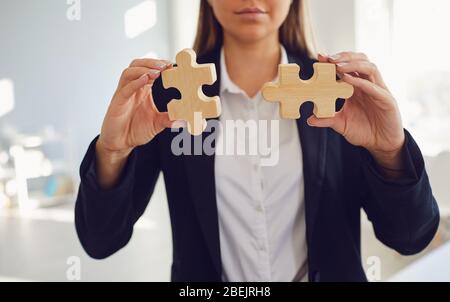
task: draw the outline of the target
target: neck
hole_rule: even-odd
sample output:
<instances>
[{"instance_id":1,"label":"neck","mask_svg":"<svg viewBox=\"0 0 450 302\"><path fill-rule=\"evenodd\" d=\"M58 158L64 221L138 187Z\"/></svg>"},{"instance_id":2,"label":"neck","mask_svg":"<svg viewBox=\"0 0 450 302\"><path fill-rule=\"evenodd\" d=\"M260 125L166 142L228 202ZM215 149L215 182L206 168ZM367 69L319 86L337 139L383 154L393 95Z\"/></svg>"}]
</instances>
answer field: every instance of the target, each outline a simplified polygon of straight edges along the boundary
<instances>
[{"instance_id":1,"label":"neck","mask_svg":"<svg viewBox=\"0 0 450 302\"><path fill-rule=\"evenodd\" d=\"M278 35L274 35L262 40L247 43L238 40L228 35L224 34L224 47L225 61L230 79L237 85L246 92L248 96L252 97L258 93L264 83L271 81L276 77L281 56L281 51L278 40Z\"/></svg>"}]
</instances>

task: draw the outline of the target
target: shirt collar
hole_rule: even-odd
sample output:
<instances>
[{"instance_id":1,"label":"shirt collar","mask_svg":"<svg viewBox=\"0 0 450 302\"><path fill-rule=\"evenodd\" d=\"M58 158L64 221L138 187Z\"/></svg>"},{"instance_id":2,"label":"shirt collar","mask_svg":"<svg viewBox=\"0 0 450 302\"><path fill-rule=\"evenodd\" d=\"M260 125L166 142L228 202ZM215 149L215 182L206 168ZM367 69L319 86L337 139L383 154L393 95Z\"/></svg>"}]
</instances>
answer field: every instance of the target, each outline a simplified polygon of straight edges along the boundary
<instances>
[{"instance_id":1,"label":"shirt collar","mask_svg":"<svg viewBox=\"0 0 450 302\"><path fill-rule=\"evenodd\" d=\"M242 93L242 91L230 78L228 73L226 64L225 59L224 50L222 47L221 51L220 60L220 71L221 75L220 80L221 78L220 85L220 91L221 93L225 91L227 91L231 93ZM281 53L280 64L288 64L288 58L287 53L285 49L282 45L280 45L281 49Z\"/></svg>"}]
</instances>

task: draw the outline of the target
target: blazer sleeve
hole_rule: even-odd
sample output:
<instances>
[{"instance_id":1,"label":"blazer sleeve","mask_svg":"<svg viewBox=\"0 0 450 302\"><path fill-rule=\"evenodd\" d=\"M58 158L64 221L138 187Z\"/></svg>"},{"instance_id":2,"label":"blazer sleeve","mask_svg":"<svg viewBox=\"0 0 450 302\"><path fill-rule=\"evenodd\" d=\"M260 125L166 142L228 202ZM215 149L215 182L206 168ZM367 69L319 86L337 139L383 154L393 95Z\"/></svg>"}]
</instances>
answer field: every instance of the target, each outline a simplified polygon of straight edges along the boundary
<instances>
[{"instance_id":1,"label":"blazer sleeve","mask_svg":"<svg viewBox=\"0 0 450 302\"><path fill-rule=\"evenodd\" d=\"M362 167L366 190L366 196L363 200L363 207L373 225L376 237L386 245L405 255L415 254L423 250L433 238L437 230L440 218L438 206L432 192L421 152L411 135L405 130L406 141L403 150L403 155L406 168L405 178L393 180L385 179L378 171L376 163L367 150L362 150L363 154Z\"/></svg>"},{"instance_id":2,"label":"blazer sleeve","mask_svg":"<svg viewBox=\"0 0 450 302\"><path fill-rule=\"evenodd\" d=\"M146 145L135 148L130 155L119 182L114 188L107 190L102 190L97 183L95 156L95 146L98 136L91 143L80 167L80 174L81 180L75 207L75 221L76 229L80 242L89 256L98 259L103 259L113 254L127 244L132 235L134 225L145 210L154 189L160 170L157 146L157 136Z\"/></svg>"}]
</instances>

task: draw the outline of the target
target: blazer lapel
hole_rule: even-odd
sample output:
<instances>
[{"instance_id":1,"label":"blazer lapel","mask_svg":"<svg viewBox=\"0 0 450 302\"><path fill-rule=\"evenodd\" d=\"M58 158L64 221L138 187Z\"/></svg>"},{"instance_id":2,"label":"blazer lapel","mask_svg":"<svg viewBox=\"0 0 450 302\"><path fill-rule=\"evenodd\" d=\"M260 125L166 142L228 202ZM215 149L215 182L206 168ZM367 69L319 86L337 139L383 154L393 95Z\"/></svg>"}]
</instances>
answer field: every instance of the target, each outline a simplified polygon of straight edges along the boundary
<instances>
[{"instance_id":1,"label":"blazer lapel","mask_svg":"<svg viewBox=\"0 0 450 302\"><path fill-rule=\"evenodd\" d=\"M221 276L220 236L219 235L218 219L215 184L214 155L194 155L186 156L184 162L187 174L187 179L195 209L202 231L204 237L211 256L212 261L219 277ZM202 143L205 138L209 133L202 135Z\"/></svg>"},{"instance_id":2,"label":"blazer lapel","mask_svg":"<svg viewBox=\"0 0 450 302\"><path fill-rule=\"evenodd\" d=\"M322 189L324 174L325 176L326 155L327 141L326 136L327 134L326 129L315 128L311 127L306 124L306 119L309 115L303 115L305 116L297 121L297 125L299 132L302 150L303 160L304 183L305 193L305 212L307 236L308 243L310 243L313 233L317 214L320 202L320 197Z\"/></svg>"}]
</instances>

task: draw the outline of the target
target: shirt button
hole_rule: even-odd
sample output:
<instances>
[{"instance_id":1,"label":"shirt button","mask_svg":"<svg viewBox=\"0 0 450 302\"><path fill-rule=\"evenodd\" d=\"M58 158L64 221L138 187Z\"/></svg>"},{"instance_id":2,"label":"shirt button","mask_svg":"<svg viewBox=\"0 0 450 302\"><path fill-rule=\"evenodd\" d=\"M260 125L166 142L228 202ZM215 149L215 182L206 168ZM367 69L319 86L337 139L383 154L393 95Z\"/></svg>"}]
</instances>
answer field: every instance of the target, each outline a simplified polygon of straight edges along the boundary
<instances>
[{"instance_id":1,"label":"shirt button","mask_svg":"<svg viewBox=\"0 0 450 302\"><path fill-rule=\"evenodd\" d=\"M263 208L262 205L261 206L260 204L256 206L256 210L259 212L263 212Z\"/></svg>"}]
</instances>

